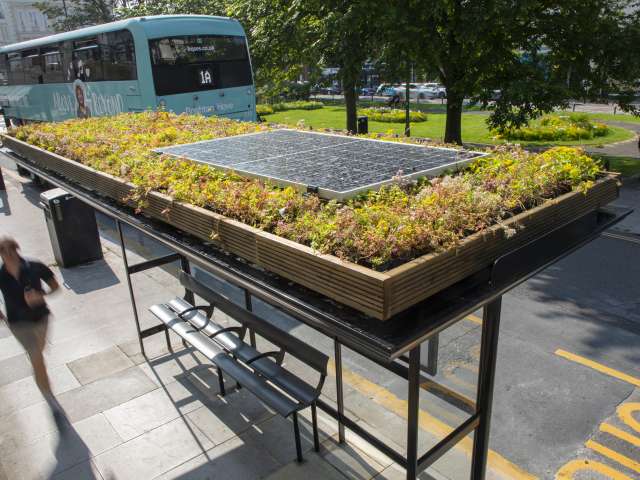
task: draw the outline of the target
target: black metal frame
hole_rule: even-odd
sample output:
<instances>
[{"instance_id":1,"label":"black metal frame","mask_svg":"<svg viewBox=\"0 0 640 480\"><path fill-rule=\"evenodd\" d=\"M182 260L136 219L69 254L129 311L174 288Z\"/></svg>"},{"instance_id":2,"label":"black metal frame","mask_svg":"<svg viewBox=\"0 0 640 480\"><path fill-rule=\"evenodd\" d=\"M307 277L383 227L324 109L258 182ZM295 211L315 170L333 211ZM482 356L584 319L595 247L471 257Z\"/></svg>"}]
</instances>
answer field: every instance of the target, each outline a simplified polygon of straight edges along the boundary
<instances>
[{"instance_id":1,"label":"black metal frame","mask_svg":"<svg viewBox=\"0 0 640 480\"><path fill-rule=\"evenodd\" d=\"M15 162L55 185L60 186L117 222L131 301L142 353L144 354L143 338L164 331L170 348L168 332L162 325L141 331L130 274L180 259L184 271L189 271L190 262L245 290L246 309L251 309L251 300L254 296L276 307L334 340L337 409L319 399L316 405L339 422L339 442L345 442L345 428L348 428L406 469L408 479L413 479L467 435L474 431L471 478L477 480L485 478L502 295L542 270L596 238L602 232L629 214L632 210L617 208L600 209L550 233L500 258L491 268L473 275L401 314L385 322L370 319L346 307L335 308L318 294L233 259L211 246L158 222L134 214L129 210L37 167L18 157ZM342 349L343 345L408 381L407 452L398 452L345 415L342 366ZM433 375L437 368L438 334L480 308L484 309L477 396L475 402L424 376L423 372ZM469 418L422 456L418 455L420 389L425 389L470 414ZM122 231L123 222L174 250L174 254L129 266ZM421 364L421 344L429 342L427 365ZM193 305L193 294L185 291L185 299Z\"/></svg>"}]
</instances>

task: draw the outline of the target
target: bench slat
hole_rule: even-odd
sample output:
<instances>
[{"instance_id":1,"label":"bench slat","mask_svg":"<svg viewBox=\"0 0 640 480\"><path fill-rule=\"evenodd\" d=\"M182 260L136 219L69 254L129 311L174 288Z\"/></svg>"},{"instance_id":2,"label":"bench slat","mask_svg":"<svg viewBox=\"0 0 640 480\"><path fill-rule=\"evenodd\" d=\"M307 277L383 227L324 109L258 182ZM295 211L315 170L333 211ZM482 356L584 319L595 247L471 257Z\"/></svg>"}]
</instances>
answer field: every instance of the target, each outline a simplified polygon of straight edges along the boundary
<instances>
[{"instance_id":1,"label":"bench slat","mask_svg":"<svg viewBox=\"0 0 640 480\"><path fill-rule=\"evenodd\" d=\"M245 308L241 307L222 295L208 287L187 273L181 270L179 274L179 280L184 287L218 308L223 312L246 327L250 328L263 337L275 344L282 347L288 352L319 372L323 375L327 375L328 356L305 342L283 331Z\"/></svg>"},{"instance_id":2,"label":"bench slat","mask_svg":"<svg viewBox=\"0 0 640 480\"><path fill-rule=\"evenodd\" d=\"M210 361L252 393L268 406L284 417L300 409L300 406L272 386L263 378L256 375L233 359L214 341L195 329L192 325L178 318L175 312L164 305L153 305L150 310L156 317L199 351L205 355Z\"/></svg>"},{"instance_id":3,"label":"bench slat","mask_svg":"<svg viewBox=\"0 0 640 480\"><path fill-rule=\"evenodd\" d=\"M269 380L305 405L312 403L319 395L316 389L269 358L262 358L252 363L251 368L266 376ZM239 338L231 333L223 333L216 336L215 340L231 353L235 355L241 360L247 362L261 353L244 342ZM208 319L200 311L192 311L185 314L183 318L191 323L207 335L211 335L224 328L214 321ZM183 299L178 297L169 302L169 306L176 312L181 312L192 306Z\"/></svg>"}]
</instances>

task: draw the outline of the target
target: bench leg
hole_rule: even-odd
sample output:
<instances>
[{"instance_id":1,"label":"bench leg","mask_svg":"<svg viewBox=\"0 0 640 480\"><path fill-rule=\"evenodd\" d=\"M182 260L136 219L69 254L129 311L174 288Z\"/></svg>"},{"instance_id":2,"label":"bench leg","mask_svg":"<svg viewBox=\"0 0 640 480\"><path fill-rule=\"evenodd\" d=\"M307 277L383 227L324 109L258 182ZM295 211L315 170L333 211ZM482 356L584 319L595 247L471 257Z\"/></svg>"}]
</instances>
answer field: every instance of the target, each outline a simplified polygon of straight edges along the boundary
<instances>
[{"instance_id":1,"label":"bench leg","mask_svg":"<svg viewBox=\"0 0 640 480\"><path fill-rule=\"evenodd\" d=\"M170 353L174 353L171 343L170 337L169 330L168 328L165 328L165 334L166 342L168 350Z\"/></svg>"},{"instance_id":2,"label":"bench leg","mask_svg":"<svg viewBox=\"0 0 640 480\"><path fill-rule=\"evenodd\" d=\"M319 452L320 448L319 442L319 438L317 420L317 413L316 404L315 402L311 404L312 420L313 432L314 448L316 452Z\"/></svg>"},{"instance_id":3,"label":"bench leg","mask_svg":"<svg viewBox=\"0 0 640 480\"><path fill-rule=\"evenodd\" d=\"M223 376L222 370L218 367L217 368L217 373L219 384L219 391L220 395L224 397L226 394Z\"/></svg>"},{"instance_id":4,"label":"bench leg","mask_svg":"<svg viewBox=\"0 0 640 480\"><path fill-rule=\"evenodd\" d=\"M303 461L299 429L297 412L293 412L293 418L294 432L296 448L297 457L297 461L300 463Z\"/></svg>"}]
</instances>

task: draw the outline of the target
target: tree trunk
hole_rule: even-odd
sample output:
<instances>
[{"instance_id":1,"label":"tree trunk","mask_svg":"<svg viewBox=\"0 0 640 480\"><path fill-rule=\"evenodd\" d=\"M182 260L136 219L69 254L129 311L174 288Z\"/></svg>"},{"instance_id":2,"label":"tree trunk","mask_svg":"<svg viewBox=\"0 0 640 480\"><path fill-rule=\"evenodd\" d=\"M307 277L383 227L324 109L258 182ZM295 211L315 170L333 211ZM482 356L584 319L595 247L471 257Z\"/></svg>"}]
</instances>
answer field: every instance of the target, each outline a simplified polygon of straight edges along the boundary
<instances>
[{"instance_id":1,"label":"tree trunk","mask_svg":"<svg viewBox=\"0 0 640 480\"><path fill-rule=\"evenodd\" d=\"M447 99L446 120L446 124L444 140L447 143L454 143L462 145L461 130L461 120L463 100L463 96L455 96L448 93Z\"/></svg>"},{"instance_id":2,"label":"tree trunk","mask_svg":"<svg viewBox=\"0 0 640 480\"><path fill-rule=\"evenodd\" d=\"M343 82L344 89L344 93L346 112L346 126L349 133L356 134L357 132L357 97L355 87L355 83L349 82Z\"/></svg>"}]
</instances>

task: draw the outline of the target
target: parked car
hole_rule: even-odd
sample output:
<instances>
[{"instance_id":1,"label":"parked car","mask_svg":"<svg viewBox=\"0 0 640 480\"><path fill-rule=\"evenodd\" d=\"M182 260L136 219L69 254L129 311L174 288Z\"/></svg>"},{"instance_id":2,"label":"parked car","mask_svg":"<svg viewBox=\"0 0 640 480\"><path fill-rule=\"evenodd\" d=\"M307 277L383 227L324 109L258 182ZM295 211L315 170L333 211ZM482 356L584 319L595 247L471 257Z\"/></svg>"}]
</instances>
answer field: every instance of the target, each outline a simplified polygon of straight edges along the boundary
<instances>
[{"instance_id":1,"label":"parked car","mask_svg":"<svg viewBox=\"0 0 640 480\"><path fill-rule=\"evenodd\" d=\"M388 95L385 93L383 93L393 86L387 83L382 83L377 87L376 91L376 95Z\"/></svg>"},{"instance_id":2,"label":"parked car","mask_svg":"<svg viewBox=\"0 0 640 480\"><path fill-rule=\"evenodd\" d=\"M377 89L372 87L363 87L362 89L361 87L360 95L365 96L371 96L376 95L377 91Z\"/></svg>"},{"instance_id":3,"label":"parked car","mask_svg":"<svg viewBox=\"0 0 640 480\"><path fill-rule=\"evenodd\" d=\"M433 92L427 88L422 84L409 84L409 98L423 100L421 99L433 98ZM401 99L405 99L406 89L406 84L402 84L394 88L395 92L399 95Z\"/></svg>"},{"instance_id":4,"label":"parked car","mask_svg":"<svg viewBox=\"0 0 640 480\"><path fill-rule=\"evenodd\" d=\"M426 96L426 98L446 98L446 89L443 85L436 83L425 83L423 85Z\"/></svg>"}]
</instances>

